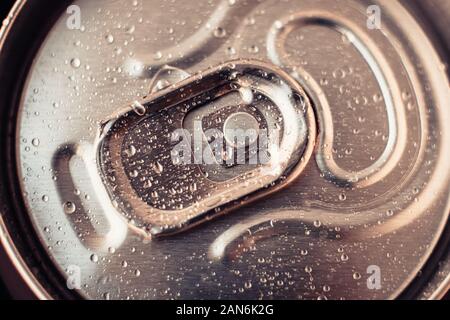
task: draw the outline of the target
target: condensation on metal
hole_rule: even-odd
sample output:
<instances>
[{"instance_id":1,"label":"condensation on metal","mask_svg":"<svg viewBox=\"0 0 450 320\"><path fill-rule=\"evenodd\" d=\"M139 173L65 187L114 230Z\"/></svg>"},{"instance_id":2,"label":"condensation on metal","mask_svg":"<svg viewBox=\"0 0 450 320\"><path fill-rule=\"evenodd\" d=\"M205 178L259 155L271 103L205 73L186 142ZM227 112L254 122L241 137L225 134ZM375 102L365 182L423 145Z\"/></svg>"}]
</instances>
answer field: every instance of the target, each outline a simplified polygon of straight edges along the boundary
<instances>
[{"instance_id":1,"label":"condensation on metal","mask_svg":"<svg viewBox=\"0 0 450 320\"><path fill-rule=\"evenodd\" d=\"M396 1L373 1L381 10L381 29L367 29L367 1L335 0L257 1L224 1L198 2L193 10L190 2L146 1L75 1L82 11L81 30L68 30L64 14L45 40L29 74L19 115L17 136L18 166L24 197L30 216L42 242L62 273L71 265L80 266L82 286L79 291L86 298L201 298L320 299L393 298L399 295L418 273L435 247L448 218L449 208L450 97L445 69L424 32L406 9ZM279 67L300 83L313 103L319 132L314 155L306 164L302 175L283 190L181 234L159 240L150 240L131 231L129 223L116 212L117 204L110 201L102 181L89 178L98 168L92 147L105 116L117 113L119 106L129 105L150 91L155 92L201 71L235 59L259 60ZM366 285L374 266L380 269L380 286Z\"/></svg>"}]
</instances>

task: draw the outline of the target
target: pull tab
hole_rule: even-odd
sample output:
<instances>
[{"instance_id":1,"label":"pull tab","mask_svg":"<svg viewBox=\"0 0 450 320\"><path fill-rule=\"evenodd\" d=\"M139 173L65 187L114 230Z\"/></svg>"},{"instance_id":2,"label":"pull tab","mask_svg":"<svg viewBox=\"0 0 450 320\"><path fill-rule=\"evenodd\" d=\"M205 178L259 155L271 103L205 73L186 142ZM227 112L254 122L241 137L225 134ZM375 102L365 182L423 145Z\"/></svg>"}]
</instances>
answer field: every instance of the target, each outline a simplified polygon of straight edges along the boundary
<instances>
[{"instance_id":1,"label":"pull tab","mask_svg":"<svg viewBox=\"0 0 450 320\"><path fill-rule=\"evenodd\" d=\"M154 92L104 121L98 147L98 162L103 181L113 202L128 220L133 228L152 236L168 235L184 230L278 190L291 182L302 172L312 153L316 132L314 115L307 96L298 83L281 70L258 61L240 60L224 64L189 77L160 91Z\"/></svg>"}]
</instances>

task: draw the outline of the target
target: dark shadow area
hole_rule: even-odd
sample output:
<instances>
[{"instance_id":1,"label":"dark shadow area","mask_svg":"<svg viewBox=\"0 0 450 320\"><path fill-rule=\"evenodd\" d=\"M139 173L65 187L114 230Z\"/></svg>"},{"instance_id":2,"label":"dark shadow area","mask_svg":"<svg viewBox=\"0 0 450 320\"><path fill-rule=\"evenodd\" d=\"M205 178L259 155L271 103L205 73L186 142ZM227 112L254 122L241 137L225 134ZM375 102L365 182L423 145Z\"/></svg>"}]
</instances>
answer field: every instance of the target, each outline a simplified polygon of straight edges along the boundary
<instances>
[{"instance_id":1,"label":"dark shadow area","mask_svg":"<svg viewBox=\"0 0 450 320\"><path fill-rule=\"evenodd\" d=\"M12 6L14 2L14 0L1 0L0 3L0 12L1 20L3 20L6 16Z\"/></svg>"},{"instance_id":2,"label":"dark shadow area","mask_svg":"<svg viewBox=\"0 0 450 320\"><path fill-rule=\"evenodd\" d=\"M14 0L1 0L0 3L0 21L2 21L6 17L14 2ZM3 300L10 299L10 297L3 283L0 278L0 300Z\"/></svg>"}]
</instances>

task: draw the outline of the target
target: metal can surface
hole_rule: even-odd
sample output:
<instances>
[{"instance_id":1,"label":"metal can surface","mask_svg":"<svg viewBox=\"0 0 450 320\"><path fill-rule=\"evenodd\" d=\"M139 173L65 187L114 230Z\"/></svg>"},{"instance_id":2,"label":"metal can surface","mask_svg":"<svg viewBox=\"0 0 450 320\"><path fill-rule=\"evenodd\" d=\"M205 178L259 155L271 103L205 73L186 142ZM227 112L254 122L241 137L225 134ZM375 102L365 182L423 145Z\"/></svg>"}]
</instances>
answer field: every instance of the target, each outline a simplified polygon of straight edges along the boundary
<instances>
[{"instance_id":1,"label":"metal can surface","mask_svg":"<svg viewBox=\"0 0 450 320\"><path fill-rule=\"evenodd\" d=\"M135 299L345 299L442 298L450 283L449 234L450 190L450 97L448 68L450 35L446 27L450 14L449 1L277 0L224 0L196 2L155 0L17 1L0 32L0 102L1 112L0 233L3 280L17 289L16 295L43 298ZM240 140L242 130L256 133Z\"/></svg>"}]
</instances>

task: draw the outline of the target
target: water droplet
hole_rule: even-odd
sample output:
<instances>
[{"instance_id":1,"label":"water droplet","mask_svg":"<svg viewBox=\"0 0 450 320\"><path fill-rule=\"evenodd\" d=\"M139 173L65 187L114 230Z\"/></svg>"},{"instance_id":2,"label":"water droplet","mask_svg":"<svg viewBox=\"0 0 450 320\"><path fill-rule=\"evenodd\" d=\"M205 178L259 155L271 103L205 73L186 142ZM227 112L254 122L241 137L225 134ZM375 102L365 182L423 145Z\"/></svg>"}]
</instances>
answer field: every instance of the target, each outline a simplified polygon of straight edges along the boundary
<instances>
[{"instance_id":1,"label":"water droplet","mask_svg":"<svg viewBox=\"0 0 450 320\"><path fill-rule=\"evenodd\" d=\"M259 50L258 46L254 45L250 46L248 50L250 51L248 52L255 54L259 52Z\"/></svg>"},{"instance_id":2,"label":"water droplet","mask_svg":"<svg viewBox=\"0 0 450 320\"><path fill-rule=\"evenodd\" d=\"M134 170L129 173L130 175L130 177L135 178L139 175L139 171L138 170Z\"/></svg>"},{"instance_id":3,"label":"water droplet","mask_svg":"<svg viewBox=\"0 0 450 320\"><path fill-rule=\"evenodd\" d=\"M73 58L70 63L73 68L79 68L81 66L81 62L80 59L76 58Z\"/></svg>"},{"instance_id":4,"label":"water droplet","mask_svg":"<svg viewBox=\"0 0 450 320\"><path fill-rule=\"evenodd\" d=\"M228 55L229 55L231 56L236 54L236 49L233 47L228 47L226 51Z\"/></svg>"},{"instance_id":5,"label":"water droplet","mask_svg":"<svg viewBox=\"0 0 450 320\"><path fill-rule=\"evenodd\" d=\"M245 25L254 25L255 23L256 22L254 17L246 17L244 21Z\"/></svg>"},{"instance_id":6,"label":"water droplet","mask_svg":"<svg viewBox=\"0 0 450 320\"><path fill-rule=\"evenodd\" d=\"M63 204L64 213L65 212L67 214L71 214L75 212L76 211L76 207L74 203L69 201L68 201Z\"/></svg>"},{"instance_id":7,"label":"water droplet","mask_svg":"<svg viewBox=\"0 0 450 320\"><path fill-rule=\"evenodd\" d=\"M403 91L402 94L402 98L404 101L408 101L411 97L411 93L407 91Z\"/></svg>"},{"instance_id":8,"label":"water droplet","mask_svg":"<svg viewBox=\"0 0 450 320\"><path fill-rule=\"evenodd\" d=\"M145 181L143 186L145 187L143 188L148 188L152 187L152 182L149 180L147 180Z\"/></svg>"},{"instance_id":9,"label":"water droplet","mask_svg":"<svg viewBox=\"0 0 450 320\"><path fill-rule=\"evenodd\" d=\"M378 94L374 94L373 97L373 101L376 102L380 102L383 98L383 96L381 94L377 93Z\"/></svg>"},{"instance_id":10,"label":"water droplet","mask_svg":"<svg viewBox=\"0 0 450 320\"><path fill-rule=\"evenodd\" d=\"M114 42L114 38L113 35L109 34L105 36L105 38L108 44L112 44Z\"/></svg>"},{"instance_id":11,"label":"water droplet","mask_svg":"<svg viewBox=\"0 0 450 320\"><path fill-rule=\"evenodd\" d=\"M152 198L156 199L160 196L159 195L157 191L152 191L150 195L151 195Z\"/></svg>"},{"instance_id":12,"label":"water droplet","mask_svg":"<svg viewBox=\"0 0 450 320\"><path fill-rule=\"evenodd\" d=\"M153 167L152 165L154 171L156 172L154 173L161 174L163 171L163 167L159 161L155 161L157 162L153 163Z\"/></svg>"},{"instance_id":13,"label":"water droplet","mask_svg":"<svg viewBox=\"0 0 450 320\"><path fill-rule=\"evenodd\" d=\"M276 29L281 29L283 27L283 23L281 21L277 20L274 22L274 25Z\"/></svg>"},{"instance_id":14,"label":"water droplet","mask_svg":"<svg viewBox=\"0 0 450 320\"><path fill-rule=\"evenodd\" d=\"M32 142L33 146L38 147L40 144L40 140L38 138L34 138L33 140L32 138Z\"/></svg>"},{"instance_id":15,"label":"water droplet","mask_svg":"<svg viewBox=\"0 0 450 320\"><path fill-rule=\"evenodd\" d=\"M135 29L135 27L136 26L132 25L128 27L126 31L126 33L130 34L134 33Z\"/></svg>"},{"instance_id":16,"label":"water droplet","mask_svg":"<svg viewBox=\"0 0 450 320\"><path fill-rule=\"evenodd\" d=\"M321 80L320 78L320 85L325 86L329 85L328 84L328 80L326 78L322 78Z\"/></svg>"},{"instance_id":17,"label":"water droplet","mask_svg":"<svg viewBox=\"0 0 450 320\"><path fill-rule=\"evenodd\" d=\"M343 253L340 258L341 258L341 261L347 261L349 257L344 253Z\"/></svg>"},{"instance_id":18,"label":"water droplet","mask_svg":"<svg viewBox=\"0 0 450 320\"><path fill-rule=\"evenodd\" d=\"M162 53L159 51L154 54L154 59L156 60L160 60L162 57Z\"/></svg>"},{"instance_id":19,"label":"water droplet","mask_svg":"<svg viewBox=\"0 0 450 320\"><path fill-rule=\"evenodd\" d=\"M213 33L215 37L220 38L222 38L226 36L226 30L224 28L220 27L219 27L215 29Z\"/></svg>"},{"instance_id":20,"label":"water droplet","mask_svg":"<svg viewBox=\"0 0 450 320\"><path fill-rule=\"evenodd\" d=\"M191 186L190 184L190 188L189 188L191 192L193 192L197 191L197 184L194 182Z\"/></svg>"},{"instance_id":21,"label":"water droplet","mask_svg":"<svg viewBox=\"0 0 450 320\"><path fill-rule=\"evenodd\" d=\"M129 157L131 157L135 155L136 153L136 148L132 145L130 145L125 151L126 155Z\"/></svg>"}]
</instances>

